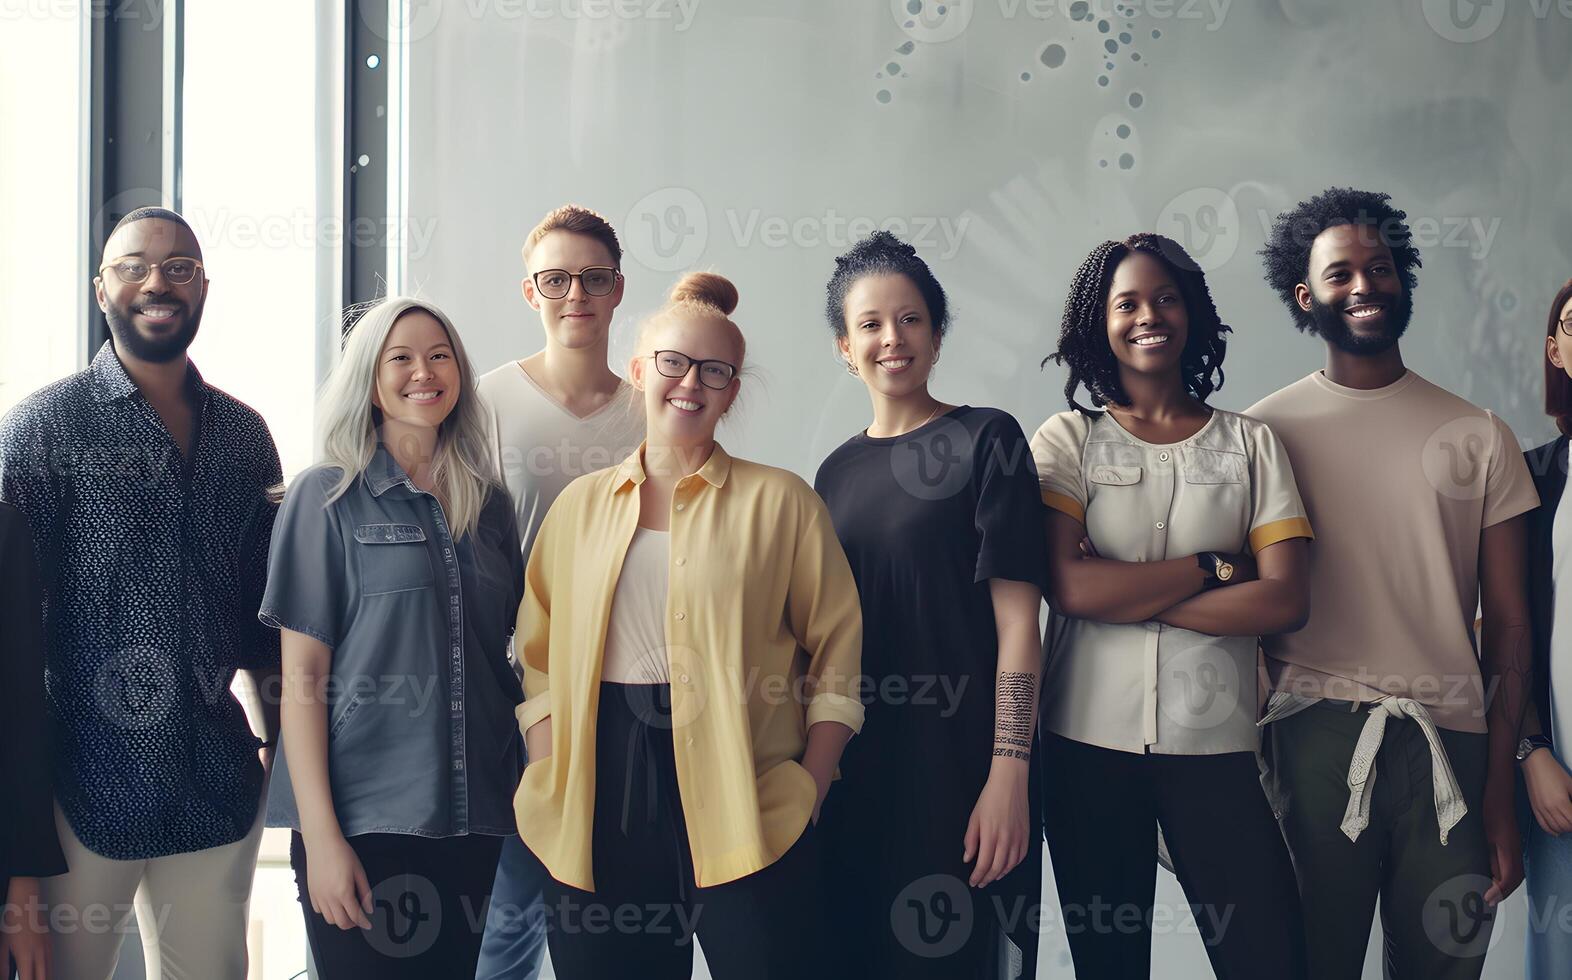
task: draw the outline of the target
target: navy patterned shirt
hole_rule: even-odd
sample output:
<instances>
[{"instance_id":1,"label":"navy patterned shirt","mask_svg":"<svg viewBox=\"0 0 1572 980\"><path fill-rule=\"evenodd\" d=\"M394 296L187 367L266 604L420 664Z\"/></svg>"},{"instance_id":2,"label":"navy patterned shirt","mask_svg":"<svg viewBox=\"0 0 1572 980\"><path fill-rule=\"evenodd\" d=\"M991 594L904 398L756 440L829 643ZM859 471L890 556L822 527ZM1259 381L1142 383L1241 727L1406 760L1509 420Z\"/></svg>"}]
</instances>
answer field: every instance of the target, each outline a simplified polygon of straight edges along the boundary
<instances>
[{"instance_id":1,"label":"navy patterned shirt","mask_svg":"<svg viewBox=\"0 0 1572 980\"><path fill-rule=\"evenodd\" d=\"M47 700L54 734L56 798L79 839L92 851L115 860L145 859L225 845L246 836L258 815L262 778L257 741L229 687L237 669L277 669L278 633L257 622L274 511L265 491L282 480L278 454L265 423L254 410L204 383L193 365L187 375L196 432L195 450L189 461L106 342L87 369L33 393L0 421L0 497L26 513L32 524L44 595Z\"/></svg>"}]
</instances>

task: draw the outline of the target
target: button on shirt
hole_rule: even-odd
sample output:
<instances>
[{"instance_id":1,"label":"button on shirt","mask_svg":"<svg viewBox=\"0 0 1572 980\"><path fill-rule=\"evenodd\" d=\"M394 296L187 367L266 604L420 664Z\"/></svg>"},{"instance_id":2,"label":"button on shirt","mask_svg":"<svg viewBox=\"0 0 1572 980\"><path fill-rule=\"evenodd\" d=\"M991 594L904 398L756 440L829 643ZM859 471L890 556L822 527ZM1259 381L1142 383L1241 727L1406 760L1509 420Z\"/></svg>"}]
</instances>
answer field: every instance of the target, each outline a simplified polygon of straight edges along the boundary
<instances>
[{"instance_id":1,"label":"button on shirt","mask_svg":"<svg viewBox=\"0 0 1572 980\"><path fill-rule=\"evenodd\" d=\"M809 819L818 793L814 779L800 764L809 725L826 720L860 729L864 708L854 695L863 639L858 592L824 504L802 479L783 470L731 457L717 444L707 462L676 486L669 533L670 572L665 615L677 776L697 884L702 888L733 880L769 866L796 841ZM603 643L616 588L640 512L639 486L645 479L641 447L621 465L573 481L548 512L530 555L518 625L527 699L517 711L521 731L549 717L553 753L527 767L515 802L522 839L559 882L593 891L591 840L595 800L596 726Z\"/></svg>"},{"instance_id":2,"label":"button on shirt","mask_svg":"<svg viewBox=\"0 0 1572 980\"><path fill-rule=\"evenodd\" d=\"M25 512L32 525L45 600L46 689L55 745L55 796L80 841L104 858L138 860L217 847L243 838L255 823L262 778L256 739L229 688L237 669L277 667L279 635L256 621L274 509L265 492L281 480L279 459L265 423L255 411L205 383L192 365L185 382L194 411L195 451L188 460L106 342L88 367L23 399L0 424L0 497Z\"/></svg>"},{"instance_id":3,"label":"button on shirt","mask_svg":"<svg viewBox=\"0 0 1572 980\"><path fill-rule=\"evenodd\" d=\"M1198 433L1178 444L1159 446L1135 438L1106 413L1090 418L1073 410L1050 417L1031 440L1044 503L1082 522L1099 556L1120 561L1156 561L1208 552L1256 552L1285 539L1313 536L1283 446L1264 424L1244 416L1216 409ZM1111 749L1172 754L1206 754L1254 750L1257 745L1257 637L1216 637L1158 623L1110 624L1053 616L1044 642L1048 663L1042 690L1044 725L1061 736Z\"/></svg>"},{"instance_id":4,"label":"button on shirt","mask_svg":"<svg viewBox=\"0 0 1572 980\"><path fill-rule=\"evenodd\" d=\"M261 621L314 637L333 649L331 671L322 692L329 702L328 761L335 814L345 836L377 832L439 837L467 834L511 835L511 798L522 758L512 712L522 697L517 677L506 661L508 638L521 594L523 570L512 504L500 485L491 489L475 530L456 541L438 499L416 488L386 449L379 446L368 466L337 499L328 502L343 471L323 464L306 470L291 484L277 519ZM299 812L288 773L290 745L281 744L269 793L267 825L299 829Z\"/></svg>"}]
</instances>

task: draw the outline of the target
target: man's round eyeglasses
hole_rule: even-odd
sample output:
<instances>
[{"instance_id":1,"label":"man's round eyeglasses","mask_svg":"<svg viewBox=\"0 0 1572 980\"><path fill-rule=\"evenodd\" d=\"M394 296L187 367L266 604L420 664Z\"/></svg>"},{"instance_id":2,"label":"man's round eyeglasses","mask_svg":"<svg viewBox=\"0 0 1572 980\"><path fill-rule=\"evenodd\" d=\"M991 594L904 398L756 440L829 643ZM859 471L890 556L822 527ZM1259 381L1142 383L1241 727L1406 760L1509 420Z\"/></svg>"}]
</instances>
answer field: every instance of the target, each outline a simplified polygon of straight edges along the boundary
<instances>
[{"instance_id":1,"label":"man's round eyeglasses","mask_svg":"<svg viewBox=\"0 0 1572 980\"><path fill-rule=\"evenodd\" d=\"M603 296L612 292L622 275L613 267L588 267L577 273L571 273L561 269L549 269L534 273L532 278L539 295L553 300L565 298L571 289L573 280L578 279L585 294L593 296Z\"/></svg>"},{"instance_id":2,"label":"man's round eyeglasses","mask_svg":"<svg viewBox=\"0 0 1572 980\"><path fill-rule=\"evenodd\" d=\"M121 281L128 284L138 284L147 280L155 268L159 269L165 282L176 285L190 284L203 267L199 260L188 257L170 257L158 262L147 262L141 259L127 258L100 266L100 274L105 269L111 269Z\"/></svg>"}]
</instances>

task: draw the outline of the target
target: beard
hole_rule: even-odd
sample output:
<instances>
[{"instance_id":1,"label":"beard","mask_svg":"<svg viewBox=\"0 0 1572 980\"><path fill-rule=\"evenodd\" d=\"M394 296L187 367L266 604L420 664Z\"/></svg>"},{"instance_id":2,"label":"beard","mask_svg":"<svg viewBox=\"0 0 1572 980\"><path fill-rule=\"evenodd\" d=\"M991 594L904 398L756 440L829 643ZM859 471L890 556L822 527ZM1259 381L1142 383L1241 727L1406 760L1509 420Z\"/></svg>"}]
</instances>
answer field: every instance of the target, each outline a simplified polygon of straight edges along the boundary
<instances>
[{"instance_id":1,"label":"beard","mask_svg":"<svg viewBox=\"0 0 1572 980\"><path fill-rule=\"evenodd\" d=\"M1406 290L1398 294L1381 294L1368 297L1362 303L1379 302L1385 305L1385 324L1380 333L1361 335L1354 333L1343 317L1344 306L1325 305L1311 295L1310 326L1312 332L1343 352L1355 355L1370 356L1383 353L1396 345L1408 327L1412 314L1412 298ZM1347 306L1359 306L1361 302L1350 302Z\"/></svg>"},{"instance_id":2,"label":"beard","mask_svg":"<svg viewBox=\"0 0 1572 980\"><path fill-rule=\"evenodd\" d=\"M202 310L202 302L193 310L172 299L159 299L157 303L174 305L178 307L173 319L179 321L175 327L160 337L148 337L141 333L132 318L141 305L141 300L129 307L119 307L112 301L107 301L106 321L117 348L142 361L150 363L166 363L183 355L193 341L198 331Z\"/></svg>"}]
</instances>

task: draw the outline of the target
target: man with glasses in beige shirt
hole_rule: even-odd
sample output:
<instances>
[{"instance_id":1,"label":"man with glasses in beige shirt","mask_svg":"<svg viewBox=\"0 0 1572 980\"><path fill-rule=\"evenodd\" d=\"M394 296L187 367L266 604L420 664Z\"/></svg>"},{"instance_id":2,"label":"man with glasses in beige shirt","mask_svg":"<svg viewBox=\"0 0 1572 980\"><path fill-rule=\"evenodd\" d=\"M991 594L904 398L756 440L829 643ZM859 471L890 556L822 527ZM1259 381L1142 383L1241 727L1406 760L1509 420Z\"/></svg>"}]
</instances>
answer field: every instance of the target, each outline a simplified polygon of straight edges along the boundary
<instances>
[{"instance_id":1,"label":"man with glasses in beige shirt","mask_svg":"<svg viewBox=\"0 0 1572 980\"><path fill-rule=\"evenodd\" d=\"M1298 325L1327 343L1327 367L1261 400L1246 413L1268 424L1286 446L1316 539L1311 549L1311 615L1302 631L1263 639L1274 692L1266 712L1268 780L1299 877L1312 977L1358 977L1365 957L1373 907L1380 901L1387 975L1477 979L1482 971L1494 910L1522 881L1521 847L1513 813L1514 748L1527 691L1530 645L1524 574L1525 516L1539 501L1515 438L1505 422L1407 370L1397 344L1410 319L1419 258L1401 212L1384 195L1335 187L1280 215L1263 251L1269 281L1286 302ZM1482 608L1483 633L1476 650L1475 608Z\"/></svg>"}]
</instances>

